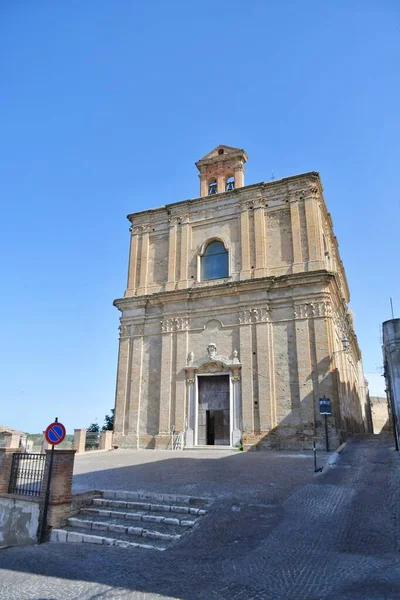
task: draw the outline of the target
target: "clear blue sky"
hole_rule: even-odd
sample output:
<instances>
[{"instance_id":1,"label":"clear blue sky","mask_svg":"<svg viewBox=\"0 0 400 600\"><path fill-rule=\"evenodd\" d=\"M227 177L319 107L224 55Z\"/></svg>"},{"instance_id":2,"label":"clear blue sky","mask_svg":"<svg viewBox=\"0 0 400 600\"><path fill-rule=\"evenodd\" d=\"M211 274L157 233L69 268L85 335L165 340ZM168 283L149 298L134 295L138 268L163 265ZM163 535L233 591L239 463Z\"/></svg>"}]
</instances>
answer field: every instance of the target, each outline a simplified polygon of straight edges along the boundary
<instances>
[{"instance_id":1,"label":"clear blue sky","mask_svg":"<svg viewBox=\"0 0 400 600\"><path fill-rule=\"evenodd\" d=\"M399 251L400 194L399 189L400 6L397 0L353 0L349 2L237 0L214 2L99 0L59 2L2 0L0 8L0 201L1 310L0 377L1 423L32 432L41 431L56 415L69 429L86 426L96 418L101 422L114 403L119 314L111 301L123 295L126 282L129 236L126 213L198 196L198 178L194 162L220 143L245 148L249 155L245 180L247 184L287 176L315 169L320 172L350 285L355 324L372 393L383 392L379 324L390 317L389 296L394 298L396 316L400 316Z\"/></svg>"}]
</instances>

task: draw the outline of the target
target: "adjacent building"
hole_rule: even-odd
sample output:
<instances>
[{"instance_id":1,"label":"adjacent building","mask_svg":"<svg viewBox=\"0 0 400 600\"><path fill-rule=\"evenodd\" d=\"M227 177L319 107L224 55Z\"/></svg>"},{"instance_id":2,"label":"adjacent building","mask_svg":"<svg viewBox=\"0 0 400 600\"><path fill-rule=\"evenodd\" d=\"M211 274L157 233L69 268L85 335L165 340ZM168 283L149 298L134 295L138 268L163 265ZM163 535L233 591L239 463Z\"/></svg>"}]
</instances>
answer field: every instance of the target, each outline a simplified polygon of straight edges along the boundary
<instances>
[{"instance_id":1,"label":"adjacent building","mask_svg":"<svg viewBox=\"0 0 400 600\"><path fill-rule=\"evenodd\" d=\"M378 434L384 431L390 431L392 426L391 417L391 413L389 409L387 397L382 397L370 396L371 424L371 430L374 434Z\"/></svg>"},{"instance_id":2,"label":"adjacent building","mask_svg":"<svg viewBox=\"0 0 400 600\"><path fill-rule=\"evenodd\" d=\"M383 323L382 331L383 335L383 347L384 369L386 384L386 389L391 415L397 451L400 446L400 423L399 419L400 411L400 319L391 319Z\"/></svg>"},{"instance_id":3,"label":"adjacent building","mask_svg":"<svg viewBox=\"0 0 400 600\"><path fill-rule=\"evenodd\" d=\"M114 444L124 447L167 448L172 430L182 433L185 447L231 446L285 448L310 448L314 439L322 443L324 432L318 401L323 397L331 399L332 414L328 419L331 444L338 444L349 433L365 431L366 418L366 392L360 352L348 304L350 298L348 286L330 216L325 205L320 177L316 171L274 181L245 185L243 171L248 156L243 149L220 145L196 163L200 180L200 197L128 215L131 237L127 288L124 297L114 301L121 315L114 431Z\"/></svg>"}]
</instances>

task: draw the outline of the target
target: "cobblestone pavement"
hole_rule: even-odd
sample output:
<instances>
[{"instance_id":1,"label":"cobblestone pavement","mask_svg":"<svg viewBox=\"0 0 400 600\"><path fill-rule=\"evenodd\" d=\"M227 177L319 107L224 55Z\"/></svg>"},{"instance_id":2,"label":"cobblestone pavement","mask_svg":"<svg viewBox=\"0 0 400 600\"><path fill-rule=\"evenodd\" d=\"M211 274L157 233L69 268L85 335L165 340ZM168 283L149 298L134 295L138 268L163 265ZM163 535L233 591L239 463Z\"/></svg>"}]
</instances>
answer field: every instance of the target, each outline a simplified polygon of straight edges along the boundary
<instances>
[{"instance_id":1,"label":"cobblestone pavement","mask_svg":"<svg viewBox=\"0 0 400 600\"><path fill-rule=\"evenodd\" d=\"M137 490L185 494L217 498L238 498L264 491L266 487L277 487L275 496L279 497L279 490L285 494L294 485L308 481L313 470L313 452L253 452L245 453L231 450L189 451L119 450L114 452L88 453L76 457L74 472L73 490L75 493L92 489ZM318 463L323 466L327 459L326 453L321 451L318 455Z\"/></svg>"},{"instance_id":2,"label":"cobblestone pavement","mask_svg":"<svg viewBox=\"0 0 400 600\"><path fill-rule=\"evenodd\" d=\"M182 469L180 490L194 485L197 495L213 495L216 499L211 512L191 535L164 553L77 544L46 544L39 547L0 549L0 600L53 600L118 598L136 600L175 599L188 600L400 600L400 522L398 493L400 481L399 457L393 450L391 439L384 436L363 436L350 441L336 463L321 474L314 475L307 460L259 453L210 459L209 469L189 458L186 475ZM139 465L136 481L140 488L162 489L170 485L159 470L160 481L146 481L146 470ZM105 464L105 470L89 475L101 488L110 464ZM156 465L144 465L154 475L160 467ZM221 480L209 481L204 489L202 478L208 479L219 476ZM83 490L83 480L78 472L76 485ZM117 470L114 481L123 481L122 472ZM123 463L119 469L128 469Z\"/></svg>"}]
</instances>

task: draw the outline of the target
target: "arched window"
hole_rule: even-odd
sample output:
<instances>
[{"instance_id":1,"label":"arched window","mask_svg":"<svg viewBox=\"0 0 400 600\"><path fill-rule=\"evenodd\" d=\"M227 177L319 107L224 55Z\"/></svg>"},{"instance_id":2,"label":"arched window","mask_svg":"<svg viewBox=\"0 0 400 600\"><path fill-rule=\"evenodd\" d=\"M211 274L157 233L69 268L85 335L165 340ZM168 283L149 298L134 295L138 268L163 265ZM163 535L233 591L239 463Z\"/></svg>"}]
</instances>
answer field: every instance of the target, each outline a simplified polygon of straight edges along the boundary
<instances>
[{"instance_id":1,"label":"arched window","mask_svg":"<svg viewBox=\"0 0 400 600\"><path fill-rule=\"evenodd\" d=\"M201 280L206 280L222 278L229 276L228 253L222 242L216 241L212 241L207 247L201 259Z\"/></svg>"},{"instance_id":2,"label":"arched window","mask_svg":"<svg viewBox=\"0 0 400 600\"><path fill-rule=\"evenodd\" d=\"M235 189L235 185L234 178L235 177L231 176L226 179L225 190L226 191L232 191Z\"/></svg>"},{"instance_id":3,"label":"arched window","mask_svg":"<svg viewBox=\"0 0 400 600\"><path fill-rule=\"evenodd\" d=\"M208 185L208 195L212 195L217 193L217 180L214 179L210 181Z\"/></svg>"}]
</instances>

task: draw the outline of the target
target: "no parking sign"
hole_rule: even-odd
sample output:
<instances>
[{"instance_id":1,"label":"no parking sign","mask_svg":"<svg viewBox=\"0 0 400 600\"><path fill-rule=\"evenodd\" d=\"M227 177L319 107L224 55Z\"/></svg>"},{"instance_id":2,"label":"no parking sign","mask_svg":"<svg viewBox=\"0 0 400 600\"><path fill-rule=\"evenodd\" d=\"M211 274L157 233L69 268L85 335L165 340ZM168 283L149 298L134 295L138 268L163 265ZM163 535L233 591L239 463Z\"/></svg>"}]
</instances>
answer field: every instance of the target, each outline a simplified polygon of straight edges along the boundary
<instances>
[{"instance_id":1,"label":"no parking sign","mask_svg":"<svg viewBox=\"0 0 400 600\"><path fill-rule=\"evenodd\" d=\"M45 431L45 438L48 443L52 445L50 456L50 461L47 473L47 481L44 506L43 510L41 526L39 538L39 543L42 543L45 539L47 524L47 515L49 503L50 491L50 487L52 474L55 446L61 443L65 439L66 433L65 427L62 423L58 422L58 418L56 417L54 422L47 427ZM45 469L47 466L47 457L46 462Z\"/></svg>"},{"instance_id":2,"label":"no parking sign","mask_svg":"<svg viewBox=\"0 0 400 600\"><path fill-rule=\"evenodd\" d=\"M53 445L57 445L61 443L64 439L66 435L66 430L64 425L57 421L52 423L46 428L45 435L46 440L49 444Z\"/></svg>"}]
</instances>

